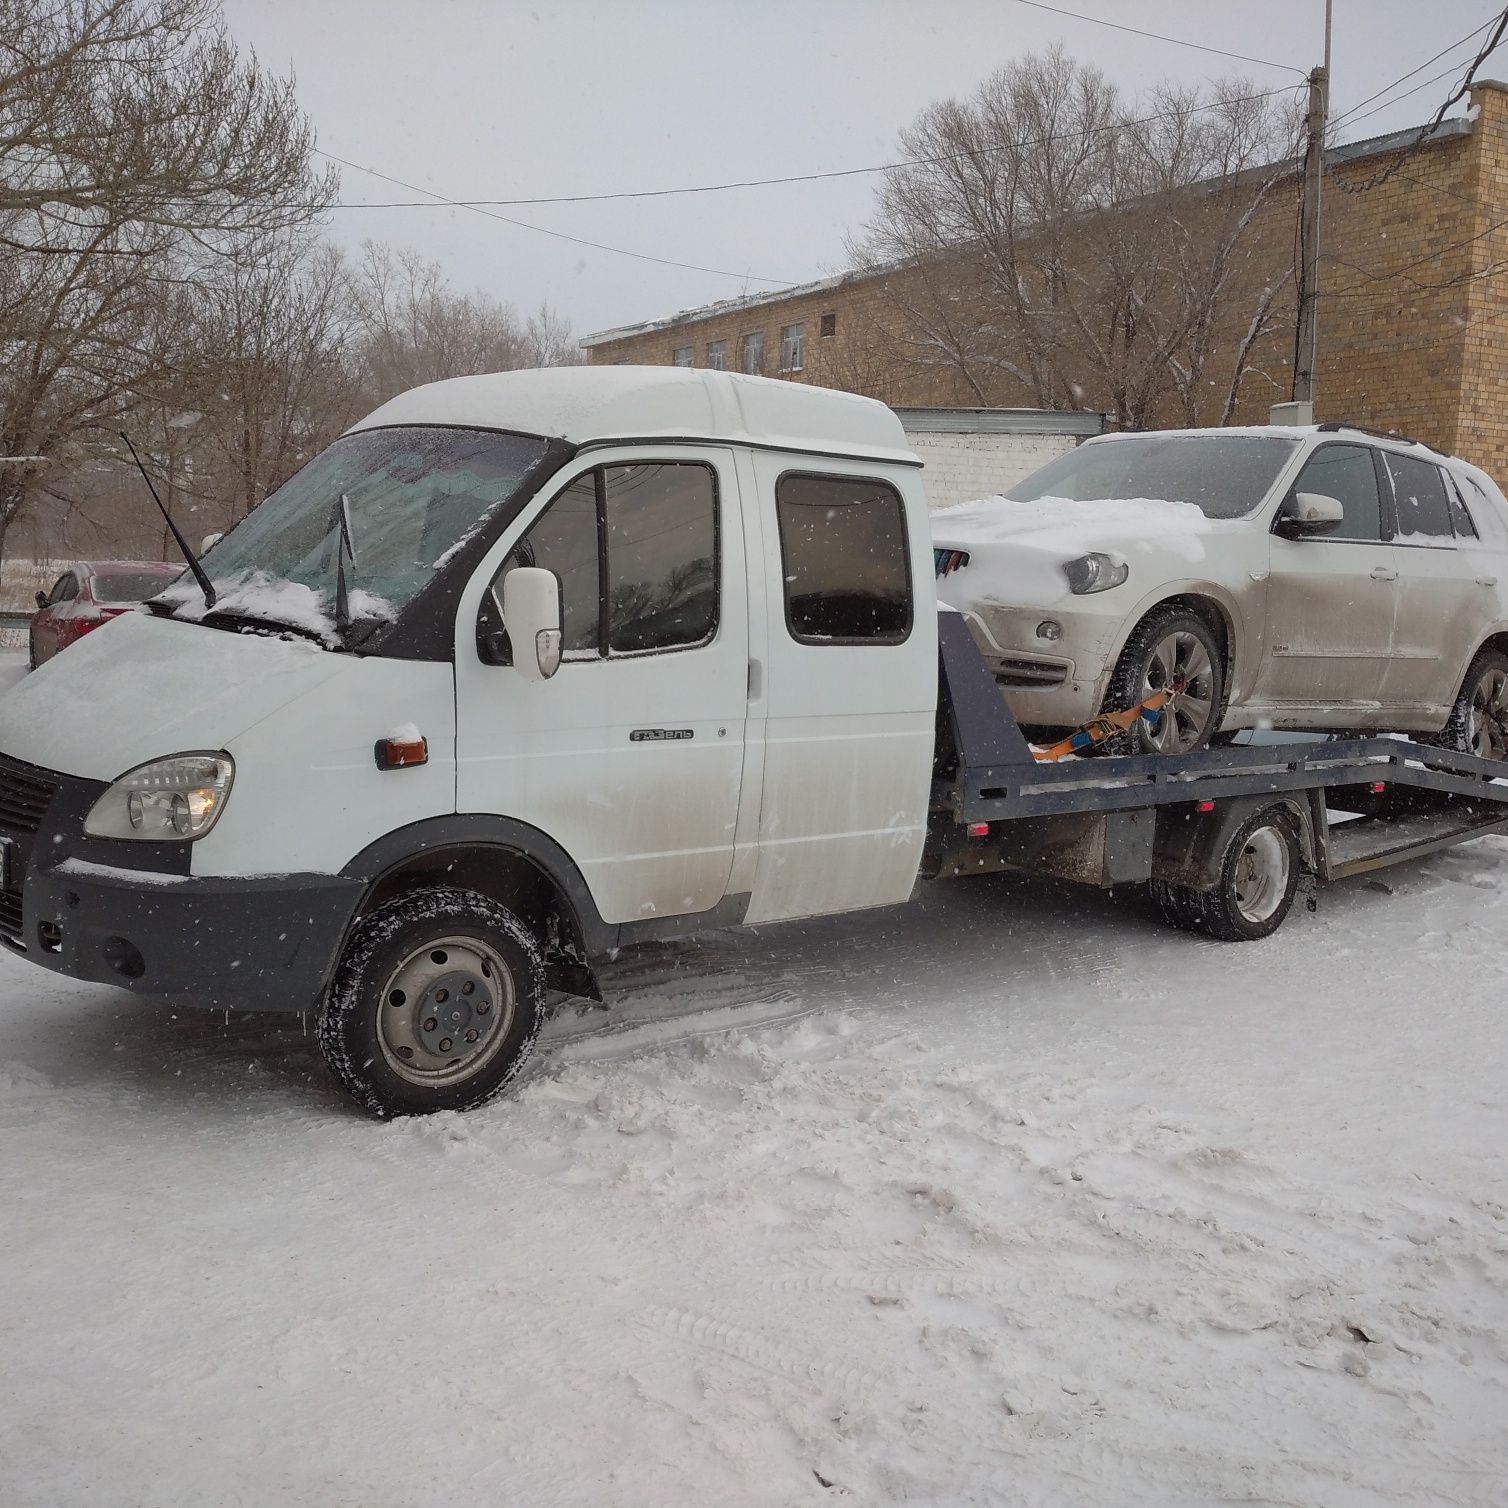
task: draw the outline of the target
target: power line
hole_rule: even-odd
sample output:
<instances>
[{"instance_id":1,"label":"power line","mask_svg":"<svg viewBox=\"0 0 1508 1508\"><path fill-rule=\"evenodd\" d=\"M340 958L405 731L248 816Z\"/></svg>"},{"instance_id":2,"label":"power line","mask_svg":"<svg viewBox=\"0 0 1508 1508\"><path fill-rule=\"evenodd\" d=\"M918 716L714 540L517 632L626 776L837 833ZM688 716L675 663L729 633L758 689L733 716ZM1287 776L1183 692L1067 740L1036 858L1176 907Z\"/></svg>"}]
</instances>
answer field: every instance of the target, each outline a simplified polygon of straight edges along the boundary
<instances>
[{"instance_id":1,"label":"power line","mask_svg":"<svg viewBox=\"0 0 1508 1508\"><path fill-rule=\"evenodd\" d=\"M1408 90L1360 114L1353 113L1334 121L1334 128L1348 127L1419 93L1446 78L1453 76L1459 71L1460 65L1459 61Z\"/></svg>"},{"instance_id":2,"label":"power line","mask_svg":"<svg viewBox=\"0 0 1508 1508\"><path fill-rule=\"evenodd\" d=\"M1186 48L1270 68L1286 70L1307 78L1307 70L1291 65L1237 53L1175 37L1153 32L1073 11L1037 0L1015 0L1015 3L1034 9Z\"/></svg>"},{"instance_id":3,"label":"power line","mask_svg":"<svg viewBox=\"0 0 1508 1508\"><path fill-rule=\"evenodd\" d=\"M341 202L327 207L334 209L380 209L454 207L477 209L592 203L714 193L733 190L797 184L879 174L911 167L944 165L976 156L972 150L934 156L903 159L875 165L786 176L659 189L515 199L453 199L407 184L400 185L433 196L426 200ZM1112 122L1088 132L1068 132L981 148L985 152L1031 148L1138 126L1175 116L1180 112L1168 110L1137 118ZM1290 93L1295 86L1286 87L1221 100L1195 110L1207 110L1227 105L1256 102ZM331 160L397 184L401 182L324 151L319 154ZM545 234L559 234L533 226Z\"/></svg>"},{"instance_id":4,"label":"power line","mask_svg":"<svg viewBox=\"0 0 1508 1508\"><path fill-rule=\"evenodd\" d=\"M1498 16L1494 15L1465 36L1449 45L1416 67L1356 104L1339 116L1333 124L1337 127L1354 117L1357 111L1388 93L1399 84L1406 81L1473 39L1493 25Z\"/></svg>"},{"instance_id":5,"label":"power line","mask_svg":"<svg viewBox=\"0 0 1508 1508\"><path fill-rule=\"evenodd\" d=\"M365 173L415 193L430 195L432 200L451 207L469 210L512 226L578 245L660 265L782 287L794 286L794 280L759 276L681 262L606 244L552 230L500 214L478 203L455 200L431 190L410 183L320 149L319 155L348 168Z\"/></svg>"},{"instance_id":6,"label":"power line","mask_svg":"<svg viewBox=\"0 0 1508 1508\"><path fill-rule=\"evenodd\" d=\"M1398 172L1404 162L1442 122L1449 108L1468 93L1475 79L1476 72L1501 42L1508 27L1508 6L1496 16L1490 34L1466 69L1461 81L1439 108L1431 120L1419 129L1412 143L1398 151L1389 165L1359 184L1348 184L1337 180L1339 186L1346 192L1354 194L1367 191L1384 183Z\"/></svg>"}]
</instances>

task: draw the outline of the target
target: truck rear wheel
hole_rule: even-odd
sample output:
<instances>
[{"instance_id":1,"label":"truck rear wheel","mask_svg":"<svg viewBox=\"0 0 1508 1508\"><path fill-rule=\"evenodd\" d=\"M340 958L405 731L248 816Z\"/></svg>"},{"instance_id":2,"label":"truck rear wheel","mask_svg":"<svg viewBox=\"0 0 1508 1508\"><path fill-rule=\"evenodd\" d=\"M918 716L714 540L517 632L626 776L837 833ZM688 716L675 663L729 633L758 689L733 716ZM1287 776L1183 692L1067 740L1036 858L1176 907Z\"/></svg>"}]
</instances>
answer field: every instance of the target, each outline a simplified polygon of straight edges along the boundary
<instances>
[{"instance_id":1,"label":"truck rear wheel","mask_svg":"<svg viewBox=\"0 0 1508 1508\"><path fill-rule=\"evenodd\" d=\"M362 918L349 938L319 1016L318 1038L325 1061L343 1088L367 1111L379 1117L475 1108L500 1093L524 1063L541 1023L545 971L538 943L513 912L474 891L430 887L398 897Z\"/></svg>"},{"instance_id":2,"label":"truck rear wheel","mask_svg":"<svg viewBox=\"0 0 1508 1508\"><path fill-rule=\"evenodd\" d=\"M1302 859L1297 823L1290 808L1276 804L1254 814L1231 835L1221 856L1217 884L1209 890L1154 878L1149 889L1167 920L1177 927L1201 932L1223 941L1257 940L1275 932L1289 913L1297 889Z\"/></svg>"}]
</instances>

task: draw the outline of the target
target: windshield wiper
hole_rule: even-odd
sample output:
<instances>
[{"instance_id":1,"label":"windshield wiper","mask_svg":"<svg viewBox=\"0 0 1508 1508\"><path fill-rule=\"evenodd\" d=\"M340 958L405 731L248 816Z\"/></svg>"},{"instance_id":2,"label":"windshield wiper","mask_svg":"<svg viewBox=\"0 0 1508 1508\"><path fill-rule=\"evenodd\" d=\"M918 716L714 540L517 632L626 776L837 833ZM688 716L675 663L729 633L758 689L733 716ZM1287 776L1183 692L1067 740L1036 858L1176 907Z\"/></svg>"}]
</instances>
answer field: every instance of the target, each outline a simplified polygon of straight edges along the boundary
<instances>
[{"instance_id":1,"label":"windshield wiper","mask_svg":"<svg viewBox=\"0 0 1508 1508\"><path fill-rule=\"evenodd\" d=\"M335 509L336 546L335 626L338 635L343 641L350 629L350 609L345 564L348 558L352 569L357 566L351 535L348 495L343 491L338 497Z\"/></svg>"},{"instance_id":2,"label":"windshield wiper","mask_svg":"<svg viewBox=\"0 0 1508 1508\"><path fill-rule=\"evenodd\" d=\"M214 586L157 492L153 483L133 445L128 434L119 432L165 521L203 593L206 609L214 609L216 598Z\"/></svg>"},{"instance_id":3,"label":"windshield wiper","mask_svg":"<svg viewBox=\"0 0 1508 1508\"><path fill-rule=\"evenodd\" d=\"M210 627L233 628L245 624L277 634L293 634L310 639L324 648L331 647L326 635L309 626L261 614L241 611L232 605L210 610L194 621Z\"/></svg>"}]
</instances>

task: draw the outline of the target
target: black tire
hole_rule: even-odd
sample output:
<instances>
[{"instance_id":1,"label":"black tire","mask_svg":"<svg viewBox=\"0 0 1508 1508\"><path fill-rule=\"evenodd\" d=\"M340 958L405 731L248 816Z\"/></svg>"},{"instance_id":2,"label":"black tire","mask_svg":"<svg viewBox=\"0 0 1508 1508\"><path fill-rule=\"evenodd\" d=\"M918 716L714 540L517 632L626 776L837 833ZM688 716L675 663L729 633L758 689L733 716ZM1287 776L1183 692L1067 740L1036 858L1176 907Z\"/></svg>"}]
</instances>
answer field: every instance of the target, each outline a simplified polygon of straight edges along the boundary
<instances>
[{"instance_id":1,"label":"black tire","mask_svg":"<svg viewBox=\"0 0 1508 1508\"><path fill-rule=\"evenodd\" d=\"M512 911L473 891L438 887L414 891L385 903L360 920L348 939L319 1015L318 1038L323 1058L342 1087L362 1108L379 1117L477 1108L503 1091L525 1061L541 1024L545 990L543 961L537 939Z\"/></svg>"},{"instance_id":2,"label":"black tire","mask_svg":"<svg viewBox=\"0 0 1508 1508\"><path fill-rule=\"evenodd\" d=\"M1427 741L1446 749L1492 759L1508 759L1508 655L1494 649L1483 649L1475 656L1468 669L1446 725L1439 734L1431 736Z\"/></svg>"},{"instance_id":3,"label":"black tire","mask_svg":"<svg viewBox=\"0 0 1508 1508\"><path fill-rule=\"evenodd\" d=\"M1255 813L1233 832L1221 857L1217 885L1208 890L1156 879L1150 882L1150 893L1167 920L1174 926L1201 933L1221 941L1253 941L1275 933L1291 909L1301 872L1302 854L1297 820L1289 807L1276 804ZM1266 886L1255 885L1248 863L1265 871ZM1273 867L1274 845L1282 852L1282 870Z\"/></svg>"},{"instance_id":4,"label":"black tire","mask_svg":"<svg viewBox=\"0 0 1508 1508\"><path fill-rule=\"evenodd\" d=\"M1218 638L1203 618L1188 610L1171 604L1152 610L1133 630L1122 651L1104 697L1102 711L1115 712L1137 704L1163 684L1163 660L1153 661L1168 640L1196 642L1203 654L1203 664L1198 666L1200 698L1179 698L1164 719L1171 717L1178 730L1176 749L1167 746L1166 722L1160 722L1154 732L1143 717L1129 730L1106 741L1098 747L1104 754L1183 753L1206 747L1219 726L1224 707L1225 665ZM1196 721L1187 715L1188 707L1206 703L1208 712Z\"/></svg>"}]
</instances>

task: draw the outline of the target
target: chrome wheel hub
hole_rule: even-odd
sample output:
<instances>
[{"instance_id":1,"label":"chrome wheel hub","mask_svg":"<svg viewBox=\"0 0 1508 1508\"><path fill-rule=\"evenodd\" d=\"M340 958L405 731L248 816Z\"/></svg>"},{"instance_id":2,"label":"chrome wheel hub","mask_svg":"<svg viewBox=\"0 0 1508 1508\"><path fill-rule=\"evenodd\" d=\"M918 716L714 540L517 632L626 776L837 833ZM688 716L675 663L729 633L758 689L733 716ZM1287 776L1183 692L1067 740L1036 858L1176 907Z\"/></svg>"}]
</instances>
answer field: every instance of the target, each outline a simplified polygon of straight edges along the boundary
<instances>
[{"instance_id":1,"label":"chrome wheel hub","mask_svg":"<svg viewBox=\"0 0 1508 1508\"><path fill-rule=\"evenodd\" d=\"M1287 890L1291 860L1288 846L1280 832L1273 826L1262 826L1249 835L1237 859L1233 879L1234 898L1237 910L1248 923L1259 925L1269 920L1280 906Z\"/></svg>"},{"instance_id":2,"label":"chrome wheel hub","mask_svg":"<svg viewBox=\"0 0 1508 1508\"><path fill-rule=\"evenodd\" d=\"M387 1065L408 1082L434 1087L465 1080L492 1058L506 1037L516 1008L511 974L495 949L475 938L453 937L427 943L408 954L390 975L383 988L377 1021L379 1045Z\"/></svg>"},{"instance_id":3,"label":"chrome wheel hub","mask_svg":"<svg viewBox=\"0 0 1508 1508\"><path fill-rule=\"evenodd\" d=\"M1215 670L1210 656L1203 642L1189 631L1175 631L1159 642L1153 650L1147 668L1142 695L1144 699L1163 689L1171 692L1154 724L1143 716L1142 726L1147 746L1160 752L1181 752L1195 748L1207 737L1217 710L1215 702Z\"/></svg>"},{"instance_id":4,"label":"chrome wheel hub","mask_svg":"<svg viewBox=\"0 0 1508 1508\"><path fill-rule=\"evenodd\" d=\"M1470 721L1470 744L1472 752L1484 758L1508 759L1508 672L1492 667L1483 673L1472 694Z\"/></svg>"}]
</instances>

